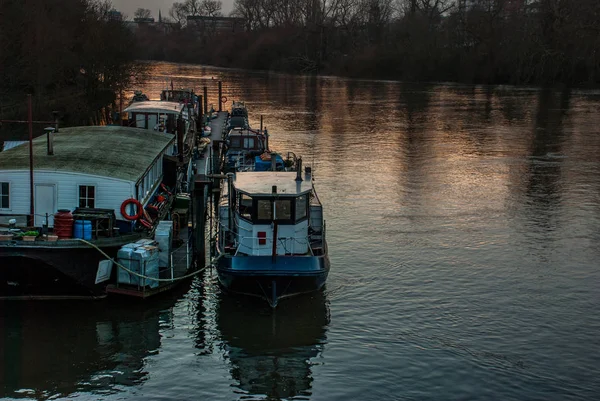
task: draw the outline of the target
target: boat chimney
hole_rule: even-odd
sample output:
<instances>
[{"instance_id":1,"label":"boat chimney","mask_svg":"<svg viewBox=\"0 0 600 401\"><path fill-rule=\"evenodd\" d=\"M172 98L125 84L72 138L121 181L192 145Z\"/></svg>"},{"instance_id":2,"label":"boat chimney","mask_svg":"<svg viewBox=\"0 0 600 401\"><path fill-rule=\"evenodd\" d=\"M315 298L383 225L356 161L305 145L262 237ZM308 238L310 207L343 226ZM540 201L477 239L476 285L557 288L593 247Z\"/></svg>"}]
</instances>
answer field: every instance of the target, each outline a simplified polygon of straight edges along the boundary
<instances>
[{"instance_id":1,"label":"boat chimney","mask_svg":"<svg viewBox=\"0 0 600 401\"><path fill-rule=\"evenodd\" d=\"M297 175L295 180L298 181L303 181L302 176L302 158L298 158L297 161L297 167L296 165L297 171Z\"/></svg>"},{"instance_id":2,"label":"boat chimney","mask_svg":"<svg viewBox=\"0 0 600 401\"><path fill-rule=\"evenodd\" d=\"M54 121L55 133L58 133L59 131L59 116L60 112L58 111L52 111L53 117L54 117Z\"/></svg>"},{"instance_id":3,"label":"boat chimney","mask_svg":"<svg viewBox=\"0 0 600 401\"><path fill-rule=\"evenodd\" d=\"M271 154L271 171L276 171L277 169L276 170L277 157L277 153L273 152Z\"/></svg>"},{"instance_id":4,"label":"boat chimney","mask_svg":"<svg viewBox=\"0 0 600 401\"><path fill-rule=\"evenodd\" d=\"M272 194L277 194L277 187L278 186L274 185L272 187Z\"/></svg>"},{"instance_id":5,"label":"boat chimney","mask_svg":"<svg viewBox=\"0 0 600 401\"><path fill-rule=\"evenodd\" d=\"M305 172L305 179L309 181L313 178L311 178L312 172L312 168L308 166L304 168Z\"/></svg>"},{"instance_id":6,"label":"boat chimney","mask_svg":"<svg viewBox=\"0 0 600 401\"><path fill-rule=\"evenodd\" d=\"M48 127L44 129L47 135L47 154L49 155L53 155L53 148L54 134L56 130L55 127Z\"/></svg>"}]
</instances>

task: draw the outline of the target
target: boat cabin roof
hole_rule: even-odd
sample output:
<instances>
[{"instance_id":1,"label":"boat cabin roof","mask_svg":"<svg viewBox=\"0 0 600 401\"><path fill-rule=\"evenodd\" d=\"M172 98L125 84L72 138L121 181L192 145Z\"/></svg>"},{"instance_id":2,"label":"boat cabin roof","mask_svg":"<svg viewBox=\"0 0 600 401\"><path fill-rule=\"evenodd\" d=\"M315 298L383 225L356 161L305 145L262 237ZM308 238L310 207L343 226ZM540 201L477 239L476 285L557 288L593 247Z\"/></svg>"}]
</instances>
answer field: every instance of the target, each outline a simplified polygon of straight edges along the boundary
<instances>
[{"instance_id":1,"label":"boat cabin roof","mask_svg":"<svg viewBox=\"0 0 600 401\"><path fill-rule=\"evenodd\" d=\"M239 172L235 174L233 183L236 190L252 196L272 196L272 186L277 186L277 195L284 195L295 196L311 192L312 188L312 182L303 178L303 181L296 181L297 172L275 172L270 171L266 172Z\"/></svg>"},{"instance_id":2,"label":"boat cabin roof","mask_svg":"<svg viewBox=\"0 0 600 401\"><path fill-rule=\"evenodd\" d=\"M230 128L228 135L229 136L262 136L265 134L264 133L258 130L254 130L249 128L235 127L231 129Z\"/></svg>"},{"instance_id":3,"label":"boat cabin roof","mask_svg":"<svg viewBox=\"0 0 600 401\"><path fill-rule=\"evenodd\" d=\"M47 155L47 139L45 134L33 140L33 148L34 170L69 172L107 177L137 182L156 159L174 140L174 136L143 129L115 126L83 126L85 127L62 128L54 136L53 145L54 155ZM0 170L29 170L29 145L22 145L0 153Z\"/></svg>"},{"instance_id":4,"label":"boat cabin roof","mask_svg":"<svg viewBox=\"0 0 600 401\"><path fill-rule=\"evenodd\" d=\"M176 102L164 101L146 101L134 102L124 110L125 112L148 113L164 114L168 113L173 114L179 114L184 110L185 106L184 104Z\"/></svg>"}]
</instances>

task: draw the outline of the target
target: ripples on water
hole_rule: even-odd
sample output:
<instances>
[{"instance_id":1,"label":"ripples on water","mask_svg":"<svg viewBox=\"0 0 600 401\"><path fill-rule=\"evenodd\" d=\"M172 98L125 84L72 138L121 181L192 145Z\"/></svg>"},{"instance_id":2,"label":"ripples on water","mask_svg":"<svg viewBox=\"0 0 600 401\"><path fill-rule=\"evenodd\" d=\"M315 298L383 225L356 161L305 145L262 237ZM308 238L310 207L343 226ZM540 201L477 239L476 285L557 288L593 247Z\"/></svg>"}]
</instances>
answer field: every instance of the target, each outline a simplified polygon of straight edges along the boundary
<instances>
[{"instance_id":1,"label":"ripples on water","mask_svg":"<svg viewBox=\"0 0 600 401\"><path fill-rule=\"evenodd\" d=\"M285 301L274 315L261 303L221 295L212 272L167 299L143 305L101 304L4 304L0 323L1 343L0 396L19 398L191 399L432 400L442 399L519 400L595 399L600 392L599 345L600 176L599 93L582 91L564 92L527 88L416 84L291 76L156 63L154 77L145 89L153 99L171 76L177 86L210 87L210 103L216 104L216 79L222 79L227 98L248 101L252 126L258 126L261 113L270 132L273 149L298 153L313 168L319 195L325 204L332 269L325 294Z\"/></svg>"}]
</instances>

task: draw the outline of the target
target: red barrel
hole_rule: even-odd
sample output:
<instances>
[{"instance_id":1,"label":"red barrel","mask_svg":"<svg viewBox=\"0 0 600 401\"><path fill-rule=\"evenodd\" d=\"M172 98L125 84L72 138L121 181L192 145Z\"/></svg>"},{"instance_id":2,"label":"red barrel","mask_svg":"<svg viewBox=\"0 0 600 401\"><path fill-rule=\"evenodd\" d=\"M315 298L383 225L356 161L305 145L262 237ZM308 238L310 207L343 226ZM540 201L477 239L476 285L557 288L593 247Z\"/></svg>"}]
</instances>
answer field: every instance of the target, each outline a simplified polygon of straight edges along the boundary
<instances>
[{"instance_id":1,"label":"red barrel","mask_svg":"<svg viewBox=\"0 0 600 401\"><path fill-rule=\"evenodd\" d=\"M57 213L54 216L54 234L58 236L59 239L72 238L73 232L73 223L74 219L72 214L70 210L66 209L59 209Z\"/></svg>"}]
</instances>

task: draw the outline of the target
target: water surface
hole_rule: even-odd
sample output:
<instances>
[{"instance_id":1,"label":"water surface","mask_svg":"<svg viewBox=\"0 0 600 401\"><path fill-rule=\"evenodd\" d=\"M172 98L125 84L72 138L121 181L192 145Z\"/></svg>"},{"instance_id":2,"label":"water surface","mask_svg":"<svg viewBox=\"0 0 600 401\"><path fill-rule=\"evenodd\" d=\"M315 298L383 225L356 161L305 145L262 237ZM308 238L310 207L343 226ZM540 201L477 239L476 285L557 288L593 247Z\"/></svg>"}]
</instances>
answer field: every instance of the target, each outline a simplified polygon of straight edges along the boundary
<instances>
[{"instance_id":1,"label":"water surface","mask_svg":"<svg viewBox=\"0 0 600 401\"><path fill-rule=\"evenodd\" d=\"M283 301L274 315L263 303L221 295L212 271L167 298L143 305L131 303L3 304L0 319L0 397L11 399L102 399L152 400L175 399L247 400L264 399L353 400L593 400L600 394L600 246L600 92L352 80L329 77L303 77L159 63L145 89L153 99L172 77L176 86L209 87L209 103L217 105L216 81L222 79L227 100L246 100L252 125L258 127L260 114L271 135L271 148L303 155L305 165L312 165L319 195L325 206L332 271L324 294Z\"/></svg>"}]
</instances>

